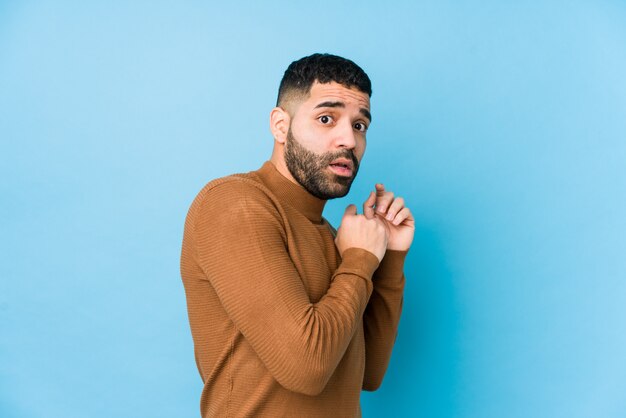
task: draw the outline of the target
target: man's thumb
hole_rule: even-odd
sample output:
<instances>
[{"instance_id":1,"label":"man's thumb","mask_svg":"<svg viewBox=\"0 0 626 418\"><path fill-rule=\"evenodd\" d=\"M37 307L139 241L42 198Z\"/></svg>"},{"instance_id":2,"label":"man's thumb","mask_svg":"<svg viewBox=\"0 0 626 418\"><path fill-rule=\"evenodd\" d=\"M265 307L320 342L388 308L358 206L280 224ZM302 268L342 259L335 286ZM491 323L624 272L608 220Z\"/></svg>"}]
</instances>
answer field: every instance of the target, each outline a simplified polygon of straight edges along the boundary
<instances>
[{"instance_id":1,"label":"man's thumb","mask_svg":"<svg viewBox=\"0 0 626 418\"><path fill-rule=\"evenodd\" d=\"M353 216L357 214L357 207L353 204L351 204L346 207L343 217L344 216Z\"/></svg>"}]
</instances>

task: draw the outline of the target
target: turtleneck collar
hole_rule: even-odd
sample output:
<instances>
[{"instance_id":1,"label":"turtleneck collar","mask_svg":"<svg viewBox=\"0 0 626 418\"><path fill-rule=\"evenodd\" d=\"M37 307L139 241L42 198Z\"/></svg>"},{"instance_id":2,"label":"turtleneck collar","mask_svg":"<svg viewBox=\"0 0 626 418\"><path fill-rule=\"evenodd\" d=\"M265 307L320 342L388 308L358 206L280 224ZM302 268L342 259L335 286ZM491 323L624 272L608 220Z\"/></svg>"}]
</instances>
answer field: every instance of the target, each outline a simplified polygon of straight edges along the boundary
<instances>
[{"instance_id":1,"label":"turtleneck collar","mask_svg":"<svg viewBox=\"0 0 626 418\"><path fill-rule=\"evenodd\" d=\"M318 198L312 195L300 185L293 182L280 173L271 161L266 161L260 169L254 172L260 177L262 181L278 198L291 206L308 218L311 222L318 223L322 223L322 214L326 201Z\"/></svg>"}]
</instances>

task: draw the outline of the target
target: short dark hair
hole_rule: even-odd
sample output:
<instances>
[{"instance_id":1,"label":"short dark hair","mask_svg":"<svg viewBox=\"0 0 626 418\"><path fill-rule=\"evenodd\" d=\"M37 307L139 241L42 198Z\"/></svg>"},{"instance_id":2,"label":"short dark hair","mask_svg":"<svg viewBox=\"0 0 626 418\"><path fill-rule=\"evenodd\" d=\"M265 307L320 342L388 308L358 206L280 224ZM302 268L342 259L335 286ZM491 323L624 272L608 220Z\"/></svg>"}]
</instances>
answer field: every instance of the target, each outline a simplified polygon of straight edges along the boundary
<instances>
[{"instance_id":1,"label":"short dark hair","mask_svg":"<svg viewBox=\"0 0 626 418\"><path fill-rule=\"evenodd\" d=\"M351 60L327 53L317 53L304 57L291 63L285 72L280 84L276 106L280 106L286 98L293 94L305 96L309 94L311 87L315 81L323 84L325 83L336 82L348 88L354 87L371 97L372 93L371 82L366 73L356 64Z\"/></svg>"}]
</instances>

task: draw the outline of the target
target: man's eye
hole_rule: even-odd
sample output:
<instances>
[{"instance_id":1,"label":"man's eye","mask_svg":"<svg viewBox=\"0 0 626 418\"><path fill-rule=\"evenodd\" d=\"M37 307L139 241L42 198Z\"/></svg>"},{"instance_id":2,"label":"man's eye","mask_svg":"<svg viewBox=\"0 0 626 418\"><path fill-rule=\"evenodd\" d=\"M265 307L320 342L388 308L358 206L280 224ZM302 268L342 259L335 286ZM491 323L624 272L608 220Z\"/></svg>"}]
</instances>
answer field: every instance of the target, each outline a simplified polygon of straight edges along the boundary
<instances>
[{"instance_id":1,"label":"man's eye","mask_svg":"<svg viewBox=\"0 0 626 418\"><path fill-rule=\"evenodd\" d=\"M332 120L332 118L331 117L327 115L324 115L318 118L322 124L327 124L331 122Z\"/></svg>"},{"instance_id":2,"label":"man's eye","mask_svg":"<svg viewBox=\"0 0 626 418\"><path fill-rule=\"evenodd\" d=\"M361 132L365 132L367 130L367 126L364 123L358 122L354 125L355 129L356 129Z\"/></svg>"}]
</instances>

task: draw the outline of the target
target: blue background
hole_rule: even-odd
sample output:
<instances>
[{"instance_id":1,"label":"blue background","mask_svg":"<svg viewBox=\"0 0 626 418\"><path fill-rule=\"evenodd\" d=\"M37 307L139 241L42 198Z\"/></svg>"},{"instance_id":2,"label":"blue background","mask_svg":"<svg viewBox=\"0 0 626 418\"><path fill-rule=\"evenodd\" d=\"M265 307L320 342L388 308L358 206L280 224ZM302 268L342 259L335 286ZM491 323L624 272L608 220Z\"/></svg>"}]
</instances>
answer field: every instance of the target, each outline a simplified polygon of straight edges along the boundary
<instances>
[{"instance_id":1,"label":"blue background","mask_svg":"<svg viewBox=\"0 0 626 418\"><path fill-rule=\"evenodd\" d=\"M339 2L335 1L138 2L0 1L0 229L0 416L5 417L197 417L201 382L195 366L178 263L184 218L193 197L210 178L258 168L269 157L273 141L267 124L282 73L291 61L314 52L330 52L351 58L364 68L373 80L373 123L361 172L348 197L328 203L326 215L335 225L348 202L360 203L377 180L406 198L417 219L417 235L408 260L404 315L390 366L381 390L362 396L365 417L499 418L504 417L626 417L626 172L626 3L618 1L480 1Z\"/></svg>"}]
</instances>

